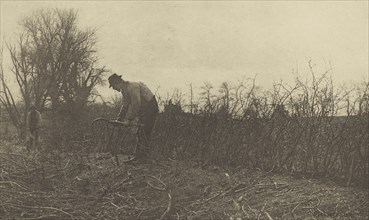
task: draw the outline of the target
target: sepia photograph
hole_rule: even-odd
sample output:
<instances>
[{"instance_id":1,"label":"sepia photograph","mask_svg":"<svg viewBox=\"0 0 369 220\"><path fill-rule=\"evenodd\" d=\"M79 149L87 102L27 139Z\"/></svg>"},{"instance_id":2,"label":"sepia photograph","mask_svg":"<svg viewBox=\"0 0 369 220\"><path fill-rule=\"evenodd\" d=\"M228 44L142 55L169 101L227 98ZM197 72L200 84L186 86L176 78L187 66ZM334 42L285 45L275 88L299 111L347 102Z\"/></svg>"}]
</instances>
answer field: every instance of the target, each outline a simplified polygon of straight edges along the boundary
<instances>
[{"instance_id":1,"label":"sepia photograph","mask_svg":"<svg viewBox=\"0 0 369 220\"><path fill-rule=\"evenodd\" d=\"M0 0L0 219L48 220L113 219L227 220L260 219L270 220L285 219L363 220L369 217L369 1L333 1L251 1L140 1L64 0L22 1Z\"/></svg>"}]
</instances>

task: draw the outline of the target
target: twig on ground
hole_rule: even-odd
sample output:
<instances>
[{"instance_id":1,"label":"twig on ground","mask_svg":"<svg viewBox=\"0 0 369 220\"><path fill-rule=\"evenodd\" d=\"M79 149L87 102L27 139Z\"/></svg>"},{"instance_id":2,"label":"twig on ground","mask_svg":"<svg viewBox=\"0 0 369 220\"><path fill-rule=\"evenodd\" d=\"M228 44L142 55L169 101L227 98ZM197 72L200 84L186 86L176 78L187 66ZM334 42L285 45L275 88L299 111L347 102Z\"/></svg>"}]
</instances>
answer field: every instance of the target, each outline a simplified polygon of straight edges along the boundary
<instances>
[{"instance_id":1,"label":"twig on ground","mask_svg":"<svg viewBox=\"0 0 369 220\"><path fill-rule=\"evenodd\" d=\"M167 208L163 214L161 215L160 219L164 219L169 213L171 211L172 203L172 197L169 191L167 192L168 196L169 199Z\"/></svg>"},{"instance_id":2,"label":"twig on ground","mask_svg":"<svg viewBox=\"0 0 369 220\"><path fill-rule=\"evenodd\" d=\"M45 220L55 217L59 217L56 215L53 214L49 215L44 215L37 217L26 218L22 218L22 220L34 220L45 219Z\"/></svg>"},{"instance_id":3,"label":"twig on ground","mask_svg":"<svg viewBox=\"0 0 369 220\"><path fill-rule=\"evenodd\" d=\"M161 183L164 187L165 188L161 188L153 186L149 181L146 181L147 184L152 188L160 191L164 191L167 192L169 202L168 200L168 203L167 208L163 214L161 215L160 219L164 219L169 213L171 211L172 203L172 197L170 191L167 186L163 181L158 178L154 176L148 175L144 175L147 177L153 178L154 179Z\"/></svg>"},{"instance_id":4,"label":"twig on ground","mask_svg":"<svg viewBox=\"0 0 369 220\"><path fill-rule=\"evenodd\" d=\"M264 211L264 213L267 217L269 220L273 220L273 219L268 212Z\"/></svg>"},{"instance_id":5,"label":"twig on ground","mask_svg":"<svg viewBox=\"0 0 369 220\"><path fill-rule=\"evenodd\" d=\"M0 181L0 184L11 184L9 185L13 186L13 184L20 188L24 190L28 190L28 188L24 187L17 183L12 181Z\"/></svg>"},{"instance_id":6,"label":"twig on ground","mask_svg":"<svg viewBox=\"0 0 369 220\"><path fill-rule=\"evenodd\" d=\"M67 212L62 210L63 209L59 209L54 207L50 207L34 206L19 205L15 204L5 203L2 205L6 205L4 204L11 206L23 208L36 209L44 209L57 211L65 214L69 216L71 217L69 218L73 218L75 217L71 214Z\"/></svg>"},{"instance_id":7,"label":"twig on ground","mask_svg":"<svg viewBox=\"0 0 369 220\"><path fill-rule=\"evenodd\" d=\"M242 204L241 209L248 219L250 216L249 215L244 208L244 204L243 206Z\"/></svg>"}]
</instances>

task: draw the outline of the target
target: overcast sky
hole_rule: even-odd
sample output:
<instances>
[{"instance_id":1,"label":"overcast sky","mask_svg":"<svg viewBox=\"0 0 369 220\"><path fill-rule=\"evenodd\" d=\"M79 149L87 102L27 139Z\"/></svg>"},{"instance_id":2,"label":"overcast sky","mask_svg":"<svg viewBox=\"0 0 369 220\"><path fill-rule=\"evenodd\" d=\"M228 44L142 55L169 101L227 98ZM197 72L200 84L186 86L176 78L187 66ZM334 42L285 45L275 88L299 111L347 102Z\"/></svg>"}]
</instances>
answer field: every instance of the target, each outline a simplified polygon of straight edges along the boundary
<instances>
[{"instance_id":1,"label":"overcast sky","mask_svg":"<svg viewBox=\"0 0 369 220\"><path fill-rule=\"evenodd\" d=\"M217 87L224 81L235 82L243 77L252 77L257 75L257 84L265 88L270 87L274 81L284 80L291 83L293 79L292 69L298 68L301 75L307 72L307 60L311 58L321 72L328 69L331 62L333 79L337 84L353 81L368 80L368 1L331 1L273 2L269 1L199 2L190 1L172 2L99 1L1 1L1 40L14 40L14 33L18 31L17 26L20 19L41 8L78 8L80 27L98 27L98 52L101 64L131 81L143 81L155 91L158 87L161 95L172 92L174 88L180 88L187 93L191 82L197 89L207 81ZM105 97L115 93L105 88L101 90Z\"/></svg>"}]
</instances>

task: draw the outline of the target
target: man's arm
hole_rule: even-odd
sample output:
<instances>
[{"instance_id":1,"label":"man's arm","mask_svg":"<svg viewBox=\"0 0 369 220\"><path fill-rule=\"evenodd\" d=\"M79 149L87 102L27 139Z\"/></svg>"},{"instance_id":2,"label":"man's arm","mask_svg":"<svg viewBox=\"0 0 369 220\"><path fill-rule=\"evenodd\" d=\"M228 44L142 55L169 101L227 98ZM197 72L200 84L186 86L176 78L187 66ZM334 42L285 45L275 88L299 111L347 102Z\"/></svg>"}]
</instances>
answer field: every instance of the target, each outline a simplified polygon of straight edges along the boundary
<instances>
[{"instance_id":1,"label":"man's arm","mask_svg":"<svg viewBox=\"0 0 369 220\"><path fill-rule=\"evenodd\" d=\"M128 97L129 94L126 92L122 92L123 96L122 105L119 113L118 116L117 120L121 121L126 115L128 110L129 104L130 106L130 101Z\"/></svg>"},{"instance_id":2,"label":"man's arm","mask_svg":"<svg viewBox=\"0 0 369 220\"><path fill-rule=\"evenodd\" d=\"M137 117L139 116L139 112L141 105L141 100L140 87L138 84L133 87L130 88L130 105L127 114L125 118L129 120L133 120Z\"/></svg>"}]
</instances>

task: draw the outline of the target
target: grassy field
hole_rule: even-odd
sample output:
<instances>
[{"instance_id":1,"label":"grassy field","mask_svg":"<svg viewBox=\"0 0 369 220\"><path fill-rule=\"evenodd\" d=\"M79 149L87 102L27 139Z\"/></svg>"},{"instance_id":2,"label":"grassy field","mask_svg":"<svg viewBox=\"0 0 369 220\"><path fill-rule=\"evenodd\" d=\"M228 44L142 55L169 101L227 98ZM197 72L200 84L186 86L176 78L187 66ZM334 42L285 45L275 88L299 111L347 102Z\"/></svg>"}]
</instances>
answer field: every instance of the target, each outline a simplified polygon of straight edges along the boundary
<instances>
[{"instance_id":1,"label":"grassy field","mask_svg":"<svg viewBox=\"0 0 369 220\"><path fill-rule=\"evenodd\" d=\"M7 141L2 141L0 147L0 191L0 219L269 219L368 219L369 213L368 188L357 188L341 186L329 180L320 180L245 169L241 167L223 168L210 165L200 166L174 160L162 160L147 164L125 164L118 167L110 156L105 154L86 155L51 153L36 153L26 154L24 146Z\"/></svg>"}]
</instances>

